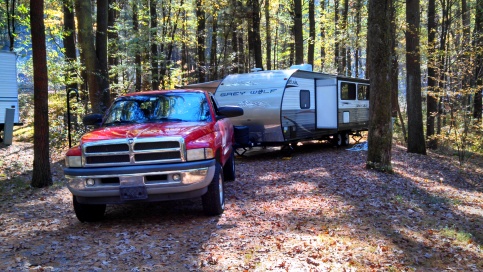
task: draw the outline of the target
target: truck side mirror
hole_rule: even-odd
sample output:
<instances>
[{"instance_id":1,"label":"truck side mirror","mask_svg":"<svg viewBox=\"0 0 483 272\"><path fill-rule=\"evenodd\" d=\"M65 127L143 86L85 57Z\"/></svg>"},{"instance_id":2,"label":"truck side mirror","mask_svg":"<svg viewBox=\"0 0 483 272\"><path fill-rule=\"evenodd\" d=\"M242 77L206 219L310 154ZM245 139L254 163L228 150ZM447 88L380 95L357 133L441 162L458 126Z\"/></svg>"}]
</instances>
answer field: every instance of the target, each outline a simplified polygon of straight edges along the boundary
<instances>
[{"instance_id":1,"label":"truck side mirror","mask_svg":"<svg viewBox=\"0 0 483 272\"><path fill-rule=\"evenodd\" d=\"M99 114L89 114L83 117L83 124L87 126L93 126L98 127L101 125L102 121L103 115Z\"/></svg>"},{"instance_id":2,"label":"truck side mirror","mask_svg":"<svg viewBox=\"0 0 483 272\"><path fill-rule=\"evenodd\" d=\"M244 113L243 109L239 107L231 106L227 106L223 107L219 107L218 109L218 113L222 118L225 117L233 117L242 116Z\"/></svg>"}]
</instances>

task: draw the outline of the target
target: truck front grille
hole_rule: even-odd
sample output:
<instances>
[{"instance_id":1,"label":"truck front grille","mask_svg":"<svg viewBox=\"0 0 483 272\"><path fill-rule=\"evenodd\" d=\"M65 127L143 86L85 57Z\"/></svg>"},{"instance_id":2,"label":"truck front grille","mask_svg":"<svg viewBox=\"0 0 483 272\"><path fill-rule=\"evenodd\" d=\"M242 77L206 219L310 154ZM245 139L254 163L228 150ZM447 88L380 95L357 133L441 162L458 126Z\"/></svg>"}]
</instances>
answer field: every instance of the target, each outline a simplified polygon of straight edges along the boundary
<instances>
[{"instance_id":1,"label":"truck front grille","mask_svg":"<svg viewBox=\"0 0 483 272\"><path fill-rule=\"evenodd\" d=\"M109 140L83 144L83 152L84 166L89 167L114 166L145 164L166 163L178 162L185 161L185 146L182 138L173 138L157 138L135 139Z\"/></svg>"}]
</instances>

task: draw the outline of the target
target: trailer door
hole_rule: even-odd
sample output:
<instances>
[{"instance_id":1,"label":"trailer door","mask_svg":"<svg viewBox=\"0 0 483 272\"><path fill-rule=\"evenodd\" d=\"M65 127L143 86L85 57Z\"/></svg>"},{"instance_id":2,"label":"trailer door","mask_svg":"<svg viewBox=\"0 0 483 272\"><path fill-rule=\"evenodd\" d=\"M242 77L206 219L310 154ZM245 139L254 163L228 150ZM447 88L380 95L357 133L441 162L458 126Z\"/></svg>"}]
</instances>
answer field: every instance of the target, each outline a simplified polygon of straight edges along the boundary
<instances>
[{"instance_id":1,"label":"trailer door","mask_svg":"<svg viewBox=\"0 0 483 272\"><path fill-rule=\"evenodd\" d=\"M318 129L337 129L337 104L338 104L336 78L330 78L328 79L317 79L316 82L316 124Z\"/></svg>"}]
</instances>

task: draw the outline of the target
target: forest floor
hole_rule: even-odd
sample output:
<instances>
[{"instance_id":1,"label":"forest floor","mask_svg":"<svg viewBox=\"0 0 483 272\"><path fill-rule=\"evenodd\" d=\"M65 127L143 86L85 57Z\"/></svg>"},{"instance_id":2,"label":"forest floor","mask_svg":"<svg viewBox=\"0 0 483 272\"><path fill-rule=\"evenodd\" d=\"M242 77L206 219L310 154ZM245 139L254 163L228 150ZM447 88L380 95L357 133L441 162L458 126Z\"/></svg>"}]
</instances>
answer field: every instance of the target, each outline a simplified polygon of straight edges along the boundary
<instances>
[{"instance_id":1,"label":"forest floor","mask_svg":"<svg viewBox=\"0 0 483 272\"><path fill-rule=\"evenodd\" d=\"M77 220L72 209L71 196L64 184L62 154L52 154L52 170L54 185L43 189L34 189L29 186L32 174L33 151L30 143L16 142L11 146L0 145L0 271L455 271L483 271L483 157L473 156L462 169L453 158L430 152L427 156L406 153L403 147L395 145L392 152L395 174L381 173L365 169L366 151L350 151L321 143L301 145L288 159L280 151L271 149L252 152L236 159L237 168L236 181L226 184L226 209L223 215L216 217L203 216L200 199L145 204L108 206L105 219L97 223L82 223Z\"/></svg>"}]
</instances>

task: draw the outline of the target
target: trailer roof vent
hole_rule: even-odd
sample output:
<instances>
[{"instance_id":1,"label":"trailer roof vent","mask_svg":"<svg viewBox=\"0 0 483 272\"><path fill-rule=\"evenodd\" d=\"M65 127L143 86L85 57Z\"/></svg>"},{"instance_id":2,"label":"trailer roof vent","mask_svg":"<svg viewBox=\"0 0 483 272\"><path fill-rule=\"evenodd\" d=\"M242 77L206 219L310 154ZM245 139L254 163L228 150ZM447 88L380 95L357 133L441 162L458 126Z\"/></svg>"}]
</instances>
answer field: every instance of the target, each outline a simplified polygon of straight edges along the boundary
<instances>
[{"instance_id":1,"label":"trailer roof vent","mask_svg":"<svg viewBox=\"0 0 483 272\"><path fill-rule=\"evenodd\" d=\"M261 68L253 68L252 70L251 68L251 72L256 72L264 70Z\"/></svg>"},{"instance_id":2,"label":"trailer roof vent","mask_svg":"<svg viewBox=\"0 0 483 272\"><path fill-rule=\"evenodd\" d=\"M300 64L298 65L293 65L289 68L291 69L295 69L307 71L312 71L312 65L310 64Z\"/></svg>"}]
</instances>

